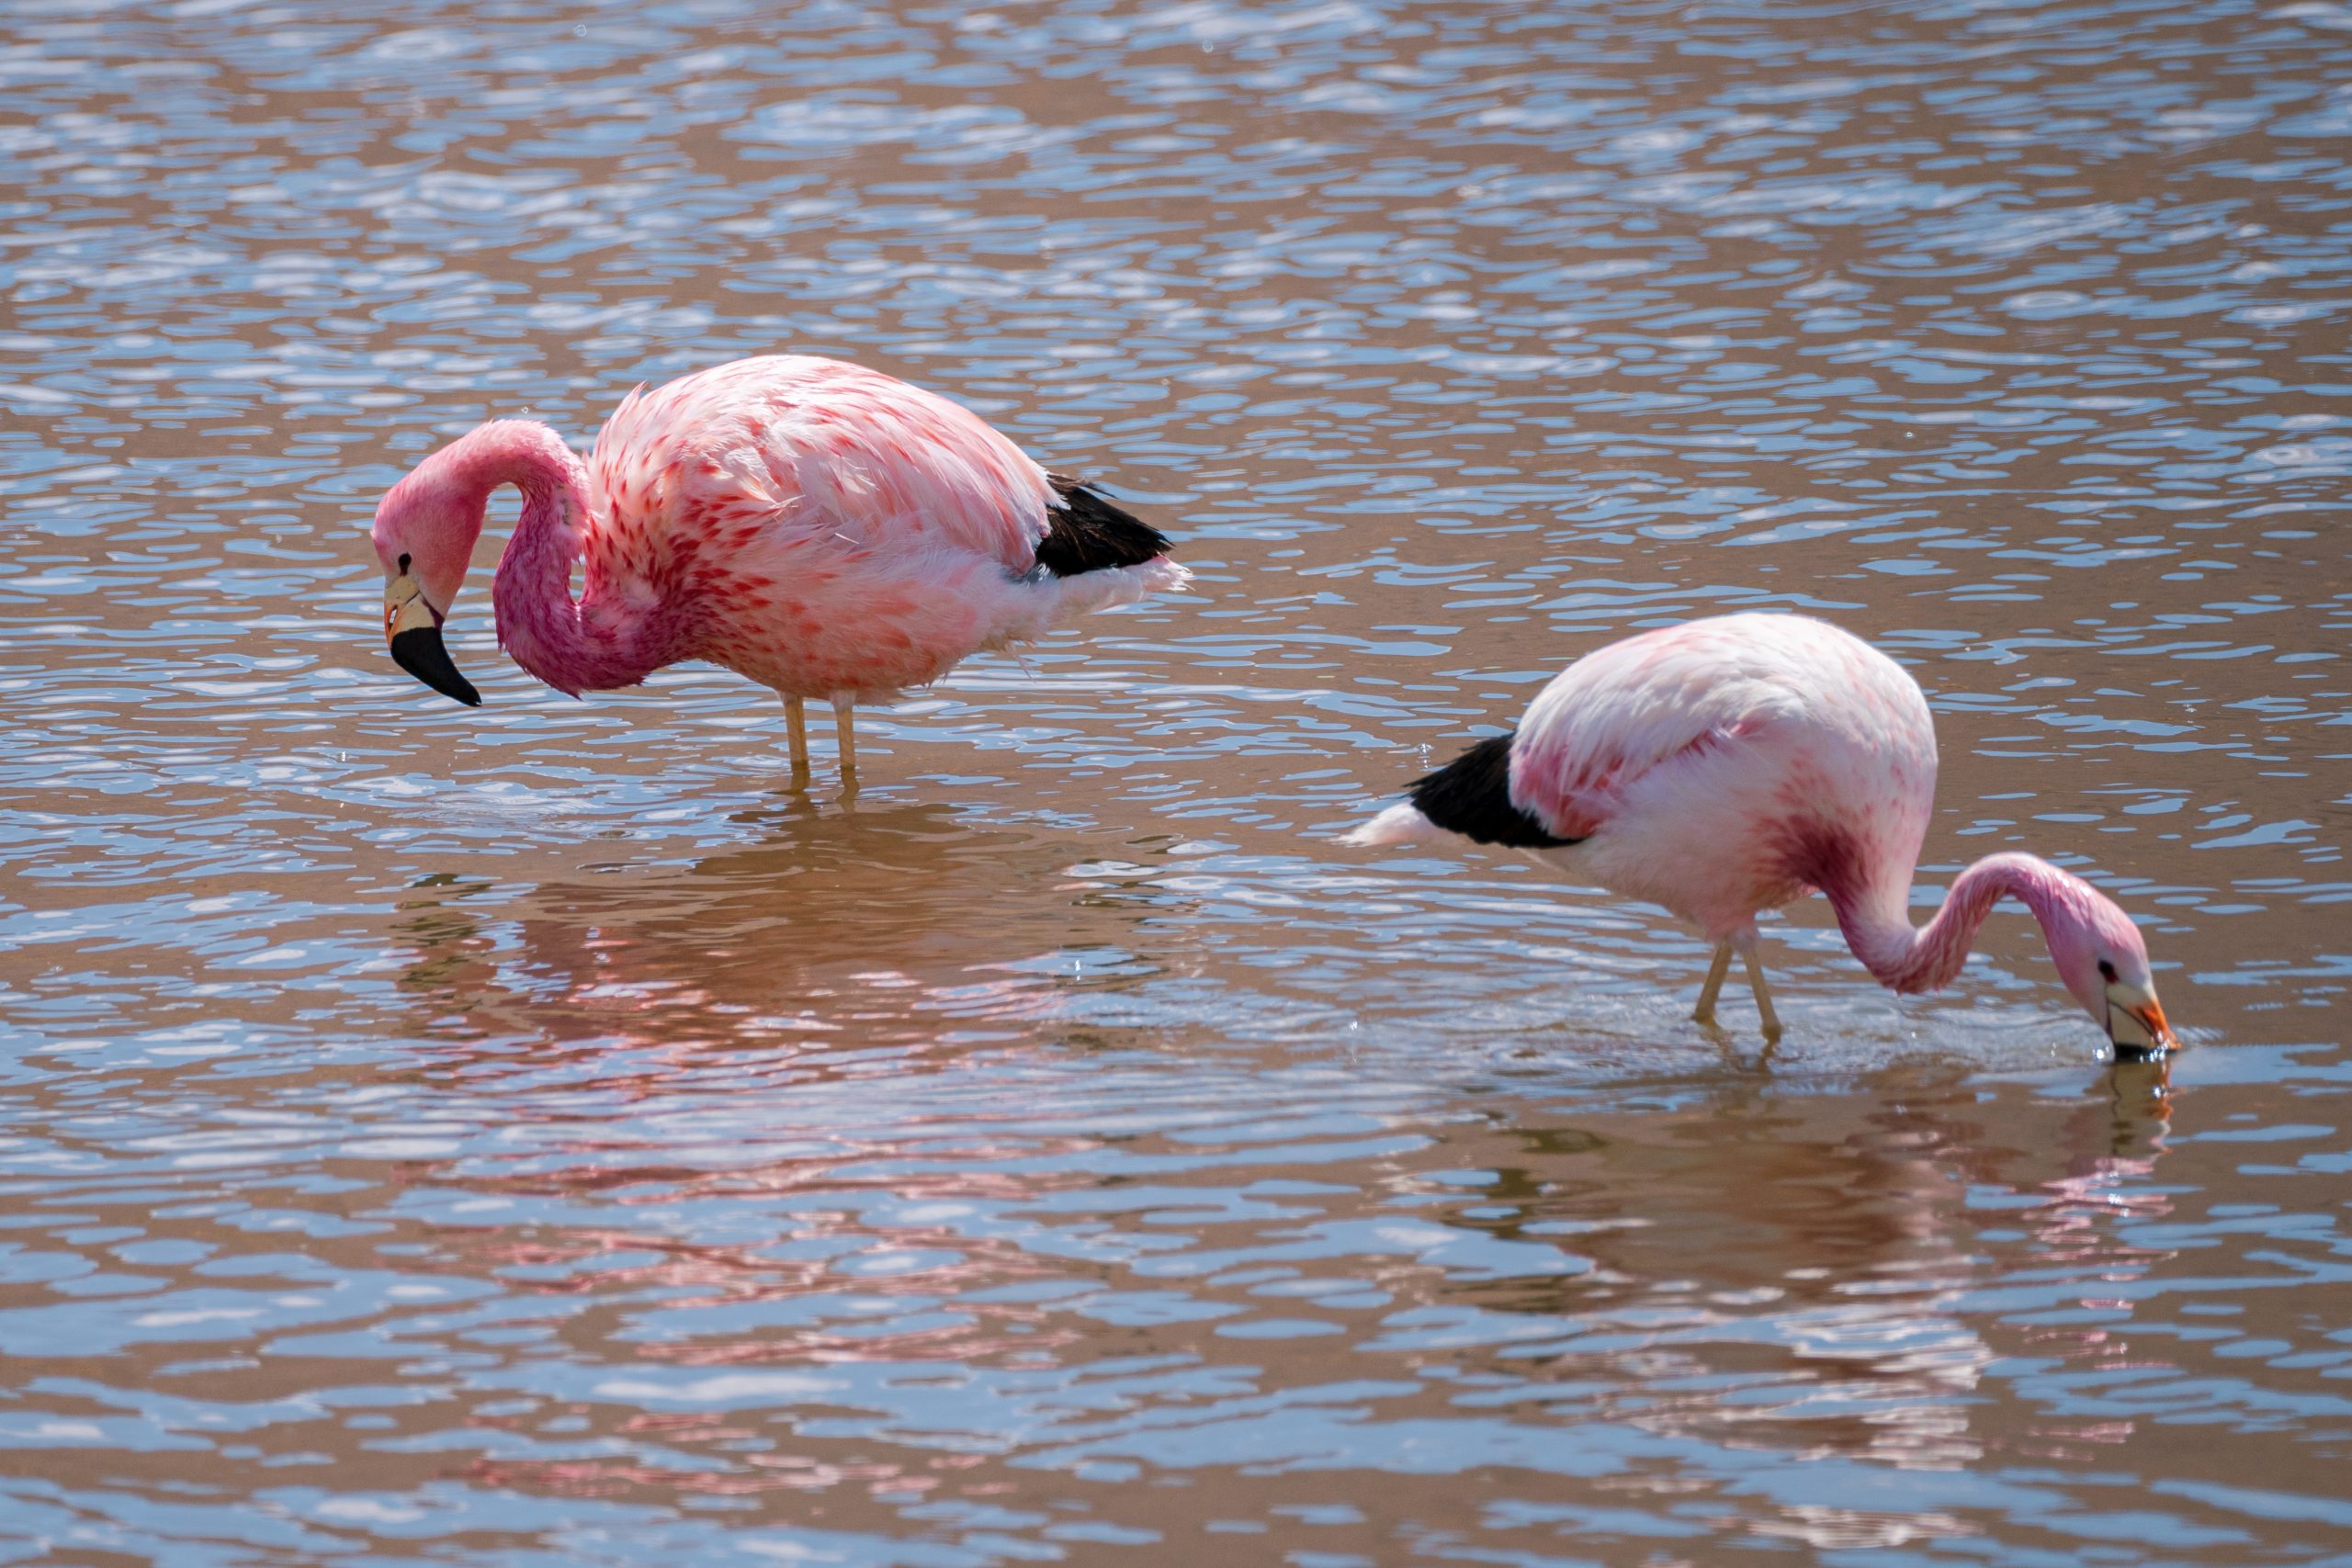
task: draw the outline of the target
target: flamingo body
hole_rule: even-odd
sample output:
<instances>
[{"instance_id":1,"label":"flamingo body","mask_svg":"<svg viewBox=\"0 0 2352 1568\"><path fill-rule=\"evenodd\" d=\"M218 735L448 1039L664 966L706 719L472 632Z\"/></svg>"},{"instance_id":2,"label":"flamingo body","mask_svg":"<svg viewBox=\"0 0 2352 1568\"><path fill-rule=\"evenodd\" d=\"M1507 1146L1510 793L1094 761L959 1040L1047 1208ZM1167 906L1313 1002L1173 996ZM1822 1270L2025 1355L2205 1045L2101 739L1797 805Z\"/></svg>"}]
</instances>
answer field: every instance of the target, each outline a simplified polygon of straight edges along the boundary
<instances>
[{"instance_id":1,"label":"flamingo body","mask_svg":"<svg viewBox=\"0 0 2352 1568\"><path fill-rule=\"evenodd\" d=\"M1923 694L1905 671L1866 644L1827 623L1794 615L1743 615L1706 619L1628 638L1579 660L1547 687L1530 708L1511 756L1511 795L1568 845L1544 852L1566 870L1615 891L1665 906L1718 942L1752 939L1755 916L1830 885L1899 916L1930 812L1938 761L1933 725Z\"/></svg>"},{"instance_id":2,"label":"flamingo body","mask_svg":"<svg viewBox=\"0 0 2352 1568\"><path fill-rule=\"evenodd\" d=\"M1931 812L1938 761L1933 721L1918 684L1895 662L1834 625L1798 615L1743 614L1704 619L1630 637L1578 660L1538 694L1515 734L1486 741L1414 786L1411 803L1392 807L1349 837L1358 846L1400 844L1448 834L1527 849L1577 880L1659 905L1698 927L1720 950L1747 953L1769 1021L1770 1006L1753 962L1757 915L1818 891L1828 897L1850 947L1877 978L1900 992L1933 989L1953 979L1987 910L2005 893L2019 896L2040 919L2063 977L2087 1012L2129 1035L2117 1015L2142 1020L2151 1045L2169 1044L2138 930L2120 908L2083 880L2029 854L1994 854L1961 874L1934 923L1916 931L1907 918L1912 876ZM1702 1005L1711 1010L1721 961Z\"/></svg>"},{"instance_id":3,"label":"flamingo body","mask_svg":"<svg viewBox=\"0 0 2352 1568\"><path fill-rule=\"evenodd\" d=\"M548 428L514 419L486 423L426 459L379 504L373 536L389 577L387 626L437 634L465 575L490 491L510 482L524 491L524 509L492 589L501 642L531 674L570 694L631 684L665 664L699 657L735 670L787 698L874 699L933 682L970 653L1035 638L1069 616L1182 586L1187 576L1158 533L1076 482L1052 476L976 415L952 401L866 367L813 356L764 356L727 363L624 398L584 463ZM583 592L575 600L570 587L574 565L584 565Z\"/></svg>"},{"instance_id":4,"label":"flamingo body","mask_svg":"<svg viewBox=\"0 0 2352 1568\"><path fill-rule=\"evenodd\" d=\"M1034 637L1067 615L1181 583L1183 569L1160 558L1111 573L1080 589L1039 567L1038 551L1061 501L1046 471L975 414L946 399L863 367L812 356L738 360L626 398L600 433L587 465L592 494L603 502L602 525L587 539L587 595L689 603L694 651L786 694L879 696L933 682L970 652Z\"/></svg>"}]
</instances>

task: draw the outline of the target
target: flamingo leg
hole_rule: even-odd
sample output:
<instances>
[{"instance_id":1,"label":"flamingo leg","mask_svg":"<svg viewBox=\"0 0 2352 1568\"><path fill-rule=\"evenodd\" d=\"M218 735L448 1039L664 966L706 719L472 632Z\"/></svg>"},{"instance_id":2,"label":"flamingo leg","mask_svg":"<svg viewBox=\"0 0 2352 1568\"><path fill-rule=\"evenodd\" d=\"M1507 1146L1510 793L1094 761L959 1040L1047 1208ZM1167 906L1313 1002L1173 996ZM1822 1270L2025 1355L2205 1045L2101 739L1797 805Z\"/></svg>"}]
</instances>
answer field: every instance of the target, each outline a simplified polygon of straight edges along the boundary
<instances>
[{"instance_id":1,"label":"flamingo leg","mask_svg":"<svg viewBox=\"0 0 2352 1568\"><path fill-rule=\"evenodd\" d=\"M836 694L831 700L835 710L837 731L837 746L841 773L845 784L854 783L855 777L854 700L847 694Z\"/></svg>"},{"instance_id":2,"label":"flamingo leg","mask_svg":"<svg viewBox=\"0 0 2352 1568\"><path fill-rule=\"evenodd\" d=\"M1763 1031L1769 1040L1776 1041L1782 1032L1761 966L1754 952L1744 954L1747 971L1760 1014Z\"/></svg>"},{"instance_id":3,"label":"flamingo leg","mask_svg":"<svg viewBox=\"0 0 2352 1568\"><path fill-rule=\"evenodd\" d=\"M786 718L792 772L797 782L806 781L810 770L810 765L804 702L799 696L784 697Z\"/></svg>"},{"instance_id":4,"label":"flamingo leg","mask_svg":"<svg viewBox=\"0 0 2352 1568\"><path fill-rule=\"evenodd\" d=\"M1709 1023L1713 1022L1715 1006L1730 964L1732 949L1728 942L1717 946L1693 1016L1695 1021Z\"/></svg>"}]
</instances>

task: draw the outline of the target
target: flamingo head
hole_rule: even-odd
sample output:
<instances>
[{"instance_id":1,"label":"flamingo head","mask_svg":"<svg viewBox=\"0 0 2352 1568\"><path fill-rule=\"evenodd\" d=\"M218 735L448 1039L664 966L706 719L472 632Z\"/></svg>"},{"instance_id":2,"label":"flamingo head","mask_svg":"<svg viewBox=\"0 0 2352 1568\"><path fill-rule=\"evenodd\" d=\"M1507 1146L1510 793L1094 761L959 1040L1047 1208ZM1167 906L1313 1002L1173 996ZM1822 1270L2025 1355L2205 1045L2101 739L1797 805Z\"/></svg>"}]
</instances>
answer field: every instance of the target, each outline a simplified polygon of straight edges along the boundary
<instances>
[{"instance_id":1,"label":"flamingo head","mask_svg":"<svg viewBox=\"0 0 2352 1568\"><path fill-rule=\"evenodd\" d=\"M2052 954L2063 981L2080 1004L2104 1030L2120 1058L2159 1055L2177 1045L2155 990L2144 942L2137 926L2120 907L2087 885L2075 882L2062 918L2046 922Z\"/></svg>"},{"instance_id":2,"label":"flamingo head","mask_svg":"<svg viewBox=\"0 0 2352 1568\"><path fill-rule=\"evenodd\" d=\"M421 682L468 705L480 705L479 692L455 667L443 641L442 626L466 576L483 520L483 498L468 493L445 475L447 449L422 464L384 496L376 512L371 539L386 575L383 627L393 660Z\"/></svg>"}]
</instances>

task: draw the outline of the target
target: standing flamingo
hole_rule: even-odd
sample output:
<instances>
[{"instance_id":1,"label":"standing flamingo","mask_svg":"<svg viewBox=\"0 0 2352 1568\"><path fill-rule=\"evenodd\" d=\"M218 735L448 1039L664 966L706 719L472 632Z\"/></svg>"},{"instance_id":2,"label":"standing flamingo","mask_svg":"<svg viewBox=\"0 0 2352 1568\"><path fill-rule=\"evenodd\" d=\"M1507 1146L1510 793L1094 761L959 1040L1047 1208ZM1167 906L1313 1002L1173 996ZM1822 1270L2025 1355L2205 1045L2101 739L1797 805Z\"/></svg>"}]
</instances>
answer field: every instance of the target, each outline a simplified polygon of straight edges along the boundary
<instances>
[{"instance_id":1,"label":"standing flamingo","mask_svg":"<svg viewBox=\"0 0 2352 1568\"><path fill-rule=\"evenodd\" d=\"M864 367L807 355L735 360L624 398L584 463L547 426L526 419L488 422L432 455L386 494L376 512L372 539L386 573L385 633L394 660L427 686L473 706L480 695L449 660L440 631L467 573L491 491L511 483L523 492L522 511L491 590L500 641L527 671L568 694L627 686L675 661L707 658L782 694L796 776L808 771L804 699L832 700L843 781L854 779L853 705L933 682L970 653L1035 638L1070 616L1182 586L1189 573L1167 558L1167 538L1079 481L1048 473L972 412L941 397ZM584 592L571 596L571 571L584 559Z\"/></svg>"},{"instance_id":2,"label":"standing flamingo","mask_svg":"<svg viewBox=\"0 0 2352 1568\"><path fill-rule=\"evenodd\" d=\"M1992 904L2013 893L2035 914L2065 987L2123 1053L2163 1051L2174 1045L2138 929L2119 907L2083 880L2028 853L1994 853L1961 873L1930 925L1916 931L1906 915L1911 881L1931 808L1938 759L1932 720L1918 685L1899 666L1855 637L1819 620L1787 615L1745 614L1709 618L1627 637L1578 660L1536 696L1517 733L1481 741L1346 840L1359 846L1397 845L1450 834L1531 851L1577 879L1658 905L1697 926L1717 947L1695 1014L1710 1021L1734 950L1742 953L1768 1036L1781 1031L1757 953L1756 915L1818 889L1828 897L1848 945L1874 977L1900 994L1937 989L1955 978Z\"/></svg>"}]
</instances>

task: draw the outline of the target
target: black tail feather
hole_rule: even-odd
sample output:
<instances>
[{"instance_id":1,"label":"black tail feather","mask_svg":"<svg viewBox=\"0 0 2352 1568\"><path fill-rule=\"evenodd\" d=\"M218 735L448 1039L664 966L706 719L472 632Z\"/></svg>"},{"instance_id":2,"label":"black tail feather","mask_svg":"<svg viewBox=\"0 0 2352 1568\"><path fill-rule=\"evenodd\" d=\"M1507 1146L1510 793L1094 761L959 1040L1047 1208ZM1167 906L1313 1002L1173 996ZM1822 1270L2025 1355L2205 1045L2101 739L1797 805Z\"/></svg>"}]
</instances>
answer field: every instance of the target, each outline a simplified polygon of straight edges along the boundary
<instances>
[{"instance_id":1,"label":"black tail feather","mask_svg":"<svg viewBox=\"0 0 2352 1568\"><path fill-rule=\"evenodd\" d=\"M1512 735L1507 734L1476 742L1452 763L1419 779L1408 789L1414 807L1435 826L1483 843L1522 848L1559 847L1581 841L1555 836L1510 800L1509 770Z\"/></svg>"},{"instance_id":2,"label":"black tail feather","mask_svg":"<svg viewBox=\"0 0 2352 1568\"><path fill-rule=\"evenodd\" d=\"M1035 561L1056 576L1065 578L1098 570L1145 564L1169 553L1171 544L1162 533L1114 504L1080 480L1057 474L1047 474L1061 504L1047 509L1048 533L1035 549Z\"/></svg>"}]
</instances>

